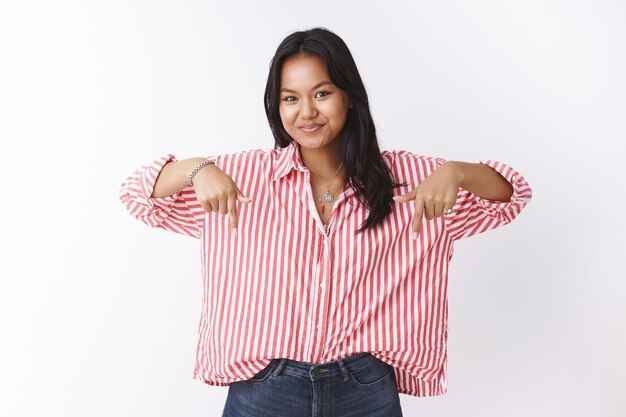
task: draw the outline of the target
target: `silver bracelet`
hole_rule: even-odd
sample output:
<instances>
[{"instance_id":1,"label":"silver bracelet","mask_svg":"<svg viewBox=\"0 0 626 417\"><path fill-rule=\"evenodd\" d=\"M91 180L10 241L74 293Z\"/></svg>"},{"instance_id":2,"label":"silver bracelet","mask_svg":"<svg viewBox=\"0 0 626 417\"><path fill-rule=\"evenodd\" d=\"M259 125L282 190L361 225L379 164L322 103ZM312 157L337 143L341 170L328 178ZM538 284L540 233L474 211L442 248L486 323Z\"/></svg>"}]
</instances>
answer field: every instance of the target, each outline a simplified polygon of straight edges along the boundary
<instances>
[{"instance_id":1,"label":"silver bracelet","mask_svg":"<svg viewBox=\"0 0 626 417\"><path fill-rule=\"evenodd\" d=\"M203 167L208 164L215 164L215 159L213 158L207 158L207 159L194 168L191 172L188 177L188 184L193 187L192 179L197 172Z\"/></svg>"}]
</instances>

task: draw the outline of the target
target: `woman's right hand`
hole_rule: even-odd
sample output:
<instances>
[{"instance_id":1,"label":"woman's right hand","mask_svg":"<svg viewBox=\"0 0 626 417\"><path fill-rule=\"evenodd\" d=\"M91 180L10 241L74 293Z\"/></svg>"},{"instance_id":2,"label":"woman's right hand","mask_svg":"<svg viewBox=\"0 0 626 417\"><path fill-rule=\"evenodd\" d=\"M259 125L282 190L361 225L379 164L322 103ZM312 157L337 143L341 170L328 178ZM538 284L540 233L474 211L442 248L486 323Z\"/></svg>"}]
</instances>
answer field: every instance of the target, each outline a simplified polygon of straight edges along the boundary
<instances>
[{"instance_id":1,"label":"woman's right hand","mask_svg":"<svg viewBox=\"0 0 626 417\"><path fill-rule=\"evenodd\" d=\"M196 194L197 200L205 211L210 212L218 212L224 215L229 215L232 228L236 234L238 221L237 207L236 202L247 203L251 202L250 198L243 195L230 176L225 173L213 164L209 164L201 168L194 176L192 182Z\"/></svg>"}]
</instances>

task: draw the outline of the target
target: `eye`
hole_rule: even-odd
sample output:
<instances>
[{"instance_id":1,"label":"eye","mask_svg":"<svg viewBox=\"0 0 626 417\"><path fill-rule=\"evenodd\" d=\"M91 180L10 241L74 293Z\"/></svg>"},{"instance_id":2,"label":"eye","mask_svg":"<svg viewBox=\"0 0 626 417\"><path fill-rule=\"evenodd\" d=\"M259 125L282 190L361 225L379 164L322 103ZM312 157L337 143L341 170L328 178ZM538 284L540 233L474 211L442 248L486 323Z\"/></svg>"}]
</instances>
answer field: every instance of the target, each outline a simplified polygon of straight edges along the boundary
<instances>
[{"instance_id":1,"label":"eye","mask_svg":"<svg viewBox=\"0 0 626 417\"><path fill-rule=\"evenodd\" d=\"M294 102L296 99L296 97L292 96L287 96L282 99L282 100L288 102ZM332 92L326 91L319 91L316 95L322 94L321 98L322 98L328 95L332 94Z\"/></svg>"}]
</instances>

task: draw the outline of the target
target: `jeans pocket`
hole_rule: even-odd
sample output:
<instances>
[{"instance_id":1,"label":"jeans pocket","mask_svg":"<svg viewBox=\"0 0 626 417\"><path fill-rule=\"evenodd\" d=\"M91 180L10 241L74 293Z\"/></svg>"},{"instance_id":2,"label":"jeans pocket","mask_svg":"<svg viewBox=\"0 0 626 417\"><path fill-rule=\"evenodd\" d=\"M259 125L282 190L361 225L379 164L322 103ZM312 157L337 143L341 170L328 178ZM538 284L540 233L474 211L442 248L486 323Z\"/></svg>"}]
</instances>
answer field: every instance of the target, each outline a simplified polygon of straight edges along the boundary
<instances>
[{"instance_id":1,"label":"jeans pocket","mask_svg":"<svg viewBox=\"0 0 626 417\"><path fill-rule=\"evenodd\" d=\"M388 380L392 379L394 371L393 366L373 356L366 364L354 369L349 370L352 381L359 387L373 387L383 383Z\"/></svg>"},{"instance_id":2,"label":"jeans pocket","mask_svg":"<svg viewBox=\"0 0 626 417\"><path fill-rule=\"evenodd\" d=\"M268 365L252 377L250 377L252 378L245 380L249 382L256 383L262 382L265 380L271 375L271 371L275 368L275 363L273 359Z\"/></svg>"}]
</instances>

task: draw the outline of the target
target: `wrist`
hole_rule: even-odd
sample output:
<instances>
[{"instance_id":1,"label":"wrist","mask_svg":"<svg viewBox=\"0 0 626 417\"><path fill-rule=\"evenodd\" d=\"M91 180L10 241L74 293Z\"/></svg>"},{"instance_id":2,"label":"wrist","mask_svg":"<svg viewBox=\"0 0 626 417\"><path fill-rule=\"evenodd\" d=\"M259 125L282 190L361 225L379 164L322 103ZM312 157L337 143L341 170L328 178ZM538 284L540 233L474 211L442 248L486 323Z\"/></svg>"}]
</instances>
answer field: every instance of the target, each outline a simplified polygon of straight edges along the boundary
<instances>
[{"instance_id":1,"label":"wrist","mask_svg":"<svg viewBox=\"0 0 626 417\"><path fill-rule=\"evenodd\" d=\"M189 173L187 177L187 182L189 186L193 186L193 178L198 171L202 169L208 165L213 165L215 162L215 157L208 157L203 159L203 161L196 165Z\"/></svg>"},{"instance_id":2,"label":"wrist","mask_svg":"<svg viewBox=\"0 0 626 417\"><path fill-rule=\"evenodd\" d=\"M448 165L457 183L460 188L465 188L465 186L467 175L467 171L465 168L466 163L459 161L448 161L443 164Z\"/></svg>"}]
</instances>

